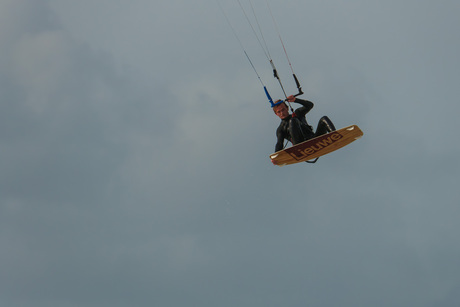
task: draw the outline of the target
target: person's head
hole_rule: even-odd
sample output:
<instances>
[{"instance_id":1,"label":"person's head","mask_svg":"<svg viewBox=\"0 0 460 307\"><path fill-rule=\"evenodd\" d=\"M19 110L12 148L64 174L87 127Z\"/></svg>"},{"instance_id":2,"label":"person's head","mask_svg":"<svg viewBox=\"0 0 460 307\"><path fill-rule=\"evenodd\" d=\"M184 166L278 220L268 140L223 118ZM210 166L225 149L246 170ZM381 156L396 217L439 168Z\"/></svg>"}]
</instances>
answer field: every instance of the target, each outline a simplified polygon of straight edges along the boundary
<instances>
[{"instance_id":1,"label":"person's head","mask_svg":"<svg viewBox=\"0 0 460 307\"><path fill-rule=\"evenodd\" d=\"M283 119L289 116L289 110L285 102L281 100L277 100L274 104L273 109L274 113L281 119Z\"/></svg>"}]
</instances>

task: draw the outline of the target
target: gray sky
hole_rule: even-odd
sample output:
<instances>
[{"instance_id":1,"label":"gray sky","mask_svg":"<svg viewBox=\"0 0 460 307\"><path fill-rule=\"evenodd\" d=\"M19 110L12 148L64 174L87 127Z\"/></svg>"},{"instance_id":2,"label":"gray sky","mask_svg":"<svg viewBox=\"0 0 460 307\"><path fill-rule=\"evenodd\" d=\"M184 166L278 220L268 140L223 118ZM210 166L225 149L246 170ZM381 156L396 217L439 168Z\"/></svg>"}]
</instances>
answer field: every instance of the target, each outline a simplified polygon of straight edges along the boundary
<instances>
[{"instance_id":1,"label":"gray sky","mask_svg":"<svg viewBox=\"0 0 460 307\"><path fill-rule=\"evenodd\" d=\"M365 137L345 148L322 158L316 164L274 167L267 156L273 151L278 120L272 113L262 88L215 1L79 0L0 0L0 88L2 93L0 119L0 306L102 306L244 306L402 306L443 307L460 305L459 180L457 117L459 113L460 47L460 2L447 0L317 1L289 0L270 3L292 63L306 94L316 105L307 118L314 126L320 117L327 114L339 128L358 123ZM237 1L220 1L273 97L282 96L267 61L243 17ZM264 0L252 0L272 55L289 93L296 90Z\"/></svg>"}]
</instances>

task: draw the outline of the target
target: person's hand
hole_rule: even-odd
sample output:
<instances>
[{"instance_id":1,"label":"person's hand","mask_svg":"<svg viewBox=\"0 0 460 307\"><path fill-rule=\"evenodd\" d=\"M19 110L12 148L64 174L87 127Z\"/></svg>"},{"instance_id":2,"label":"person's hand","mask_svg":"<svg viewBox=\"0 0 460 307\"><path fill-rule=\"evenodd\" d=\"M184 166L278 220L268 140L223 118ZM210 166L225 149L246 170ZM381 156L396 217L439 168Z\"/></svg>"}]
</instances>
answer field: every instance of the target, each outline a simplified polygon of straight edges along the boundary
<instances>
[{"instance_id":1,"label":"person's hand","mask_svg":"<svg viewBox=\"0 0 460 307\"><path fill-rule=\"evenodd\" d=\"M275 160L271 159L271 161L274 165L278 165L278 164Z\"/></svg>"},{"instance_id":2,"label":"person's hand","mask_svg":"<svg viewBox=\"0 0 460 307\"><path fill-rule=\"evenodd\" d=\"M294 95L289 95L291 96L288 96L286 100L289 102L295 102L295 98L296 99Z\"/></svg>"}]
</instances>

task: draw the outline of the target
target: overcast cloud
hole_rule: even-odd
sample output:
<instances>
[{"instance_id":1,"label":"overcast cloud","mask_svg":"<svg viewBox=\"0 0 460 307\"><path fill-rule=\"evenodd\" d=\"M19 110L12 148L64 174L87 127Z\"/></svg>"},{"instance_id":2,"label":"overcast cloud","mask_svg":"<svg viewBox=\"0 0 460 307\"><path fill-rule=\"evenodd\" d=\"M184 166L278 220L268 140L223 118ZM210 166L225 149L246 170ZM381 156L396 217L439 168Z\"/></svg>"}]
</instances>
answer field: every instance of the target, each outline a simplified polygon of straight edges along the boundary
<instances>
[{"instance_id":1,"label":"overcast cloud","mask_svg":"<svg viewBox=\"0 0 460 307\"><path fill-rule=\"evenodd\" d=\"M460 176L458 130L460 63L459 1L311 1L289 0L270 3L292 63L308 99L316 103L308 118L314 125L322 115L328 115L339 128L358 123L365 137L311 165L273 166L268 157L273 150L278 119L273 115L262 89L216 1L79 0L0 0L0 248L0 306L60 306L225 306L402 306L443 307L460 305L459 184ZM249 29L236 0L221 0L222 5L273 97L282 97L267 61ZM273 58L290 94L296 90L264 0L253 0Z\"/></svg>"}]
</instances>

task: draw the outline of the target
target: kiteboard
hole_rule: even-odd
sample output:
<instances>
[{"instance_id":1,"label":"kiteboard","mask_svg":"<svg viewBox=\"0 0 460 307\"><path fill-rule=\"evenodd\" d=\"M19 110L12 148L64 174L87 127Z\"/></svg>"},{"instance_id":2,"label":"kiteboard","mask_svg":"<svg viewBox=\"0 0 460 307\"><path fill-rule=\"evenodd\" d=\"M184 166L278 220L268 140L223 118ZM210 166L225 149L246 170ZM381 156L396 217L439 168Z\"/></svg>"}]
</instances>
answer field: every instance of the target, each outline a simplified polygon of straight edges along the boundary
<instances>
[{"instance_id":1,"label":"kiteboard","mask_svg":"<svg viewBox=\"0 0 460 307\"><path fill-rule=\"evenodd\" d=\"M322 135L277 152L269 155L274 165L282 166L302 162L309 161L332 152L341 148L362 137L363 133L357 125L352 125L323 135Z\"/></svg>"}]
</instances>

